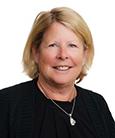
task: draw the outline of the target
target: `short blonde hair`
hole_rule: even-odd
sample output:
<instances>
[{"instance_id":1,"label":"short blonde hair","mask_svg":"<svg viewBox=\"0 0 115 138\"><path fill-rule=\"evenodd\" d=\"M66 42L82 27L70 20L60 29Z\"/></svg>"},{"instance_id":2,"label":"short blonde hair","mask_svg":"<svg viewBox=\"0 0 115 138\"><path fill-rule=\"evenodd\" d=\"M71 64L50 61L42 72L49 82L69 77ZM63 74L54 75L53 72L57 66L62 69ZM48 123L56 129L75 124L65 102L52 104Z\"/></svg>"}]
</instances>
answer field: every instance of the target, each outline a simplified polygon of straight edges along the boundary
<instances>
[{"instance_id":1,"label":"short blonde hair","mask_svg":"<svg viewBox=\"0 0 115 138\"><path fill-rule=\"evenodd\" d=\"M94 49L92 37L91 33L88 26L82 17L75 11L67 7L56 7L58 8L54 8L49 11L44 11L39 13L35 19L30 33L27 40L23 55L23 61L24 71L33 79L37 77L38 77L39 73L38 65L35 62L32 52L32 48L33 46L37 48L38 48L42 40L43 36L45 32L48 28L53 22L58 22L69 28L81 39L83 43L85 48L87 48L87 57L86 62L81 71L81 72L77 78L76 77L77 82L80 82L87 73L87 72L92 64L94 53Z\"/></svg>"}]
</instances>

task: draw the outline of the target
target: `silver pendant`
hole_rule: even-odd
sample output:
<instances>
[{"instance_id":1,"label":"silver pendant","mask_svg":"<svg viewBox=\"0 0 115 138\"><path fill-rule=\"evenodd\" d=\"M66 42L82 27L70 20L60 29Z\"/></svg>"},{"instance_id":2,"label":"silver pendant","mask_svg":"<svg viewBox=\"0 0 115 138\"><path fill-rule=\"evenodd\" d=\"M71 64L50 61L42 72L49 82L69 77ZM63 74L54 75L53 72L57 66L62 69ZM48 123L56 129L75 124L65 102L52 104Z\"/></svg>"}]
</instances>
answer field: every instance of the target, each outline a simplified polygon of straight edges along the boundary
<instances>
[{"instance_id":1,"label":"silver pendant","mask_svg":"<svg viewBox=\"0 0 115 138\"><path fill-rule=\"evenodd\" d=\"M73 127L76 123L76 122L70 115L70 123Z\"/></svg>"}]
</instances>

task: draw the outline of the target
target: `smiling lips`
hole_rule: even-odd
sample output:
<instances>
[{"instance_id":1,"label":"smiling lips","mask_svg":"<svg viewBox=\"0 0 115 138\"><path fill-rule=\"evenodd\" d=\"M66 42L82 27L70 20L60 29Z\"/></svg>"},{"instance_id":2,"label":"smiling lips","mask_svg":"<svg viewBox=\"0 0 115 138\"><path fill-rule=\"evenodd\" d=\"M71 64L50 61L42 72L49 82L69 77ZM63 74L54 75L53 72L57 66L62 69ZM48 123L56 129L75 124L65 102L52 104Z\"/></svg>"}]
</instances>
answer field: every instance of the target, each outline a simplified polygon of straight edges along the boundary
<instances>
[{"instance_id":1,"label":"smiling lips","mask_svg":"<svg viewBox=\"0 0 115 138\"><path fill-rule=\"evenodd\" d=\"M53 68L59 71L66 71L70 69L71 67L72 69L72 66L64 65L60 65L58 66L54 66Z\"/></svg>"}]
</instances>

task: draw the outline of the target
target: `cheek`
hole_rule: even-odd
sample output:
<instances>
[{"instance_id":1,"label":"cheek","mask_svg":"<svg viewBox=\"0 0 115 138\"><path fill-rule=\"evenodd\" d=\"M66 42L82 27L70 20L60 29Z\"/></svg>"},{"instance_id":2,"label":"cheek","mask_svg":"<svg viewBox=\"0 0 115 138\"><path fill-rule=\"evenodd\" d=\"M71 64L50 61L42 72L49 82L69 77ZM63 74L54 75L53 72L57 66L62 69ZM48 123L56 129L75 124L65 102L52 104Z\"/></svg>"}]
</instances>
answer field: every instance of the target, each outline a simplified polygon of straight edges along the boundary
<instances>
[{"instance_id":1,"label":"cheek","mask_svg":"<svg viewBox=\"0 0 115 138\"><path fill-rule=\"evenodd\" d=\"M48 54L46 51L45 53L41 53L39 57L39 60L40 64L44 65L43 64L45 65L43 66L48 65L52 65L54 61L54 57L53 53L48 52Z\"/></svg>"},{"instance_id":2,"label":"cheek","mask_svg":"<svg viewBox=\"0 0 115 138\"><path fill-rule=\"evenodd\" d=\"M85 58L85 57L83 53L79 53L79 54L72 55L72 60L74 64L78 66L82 66L84 64Z\"/></svg>"}]
</instances>

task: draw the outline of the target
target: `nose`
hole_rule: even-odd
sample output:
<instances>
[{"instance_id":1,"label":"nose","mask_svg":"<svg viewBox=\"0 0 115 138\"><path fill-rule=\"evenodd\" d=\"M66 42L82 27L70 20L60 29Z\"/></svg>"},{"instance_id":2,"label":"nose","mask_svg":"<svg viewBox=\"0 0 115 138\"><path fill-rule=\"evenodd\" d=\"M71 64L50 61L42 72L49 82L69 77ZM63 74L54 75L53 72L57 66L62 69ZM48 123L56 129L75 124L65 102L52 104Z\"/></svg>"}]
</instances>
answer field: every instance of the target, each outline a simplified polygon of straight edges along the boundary
<instances>
[{"instance_id":1,"label":"nose","mask_svg":"<svg viewBox=\"0 0 115 138\"><path fill-rule=\"evenodd\" d=\"M69 58L68 53L66 48L62 47L60 47L58 52L56 58L61 60L65 60Z\"/></svg>"}]
</instances>

